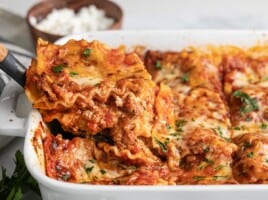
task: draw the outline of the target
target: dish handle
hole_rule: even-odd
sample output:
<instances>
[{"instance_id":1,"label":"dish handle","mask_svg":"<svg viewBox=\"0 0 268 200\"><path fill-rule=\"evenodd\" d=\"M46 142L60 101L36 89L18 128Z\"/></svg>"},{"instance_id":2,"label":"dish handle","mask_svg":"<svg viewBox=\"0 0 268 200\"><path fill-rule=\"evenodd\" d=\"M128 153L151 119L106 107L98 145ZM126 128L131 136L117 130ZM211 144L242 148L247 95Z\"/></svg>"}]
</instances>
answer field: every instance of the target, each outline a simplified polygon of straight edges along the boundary
<instances>
[{"instance_id":1,"label":"dish handle","mask_svg":"<svg viewBox=\"0 0 268 200\"><path fill-rule=\"evenodd\" d=\"M27 119L29 114L32 109L32 107L25 94L24 95L24 90L16 83L14 81L10 81L4 88L0 97L0 135L24 137L26 133L27 123Z\"/></svg>"}]
</instances>

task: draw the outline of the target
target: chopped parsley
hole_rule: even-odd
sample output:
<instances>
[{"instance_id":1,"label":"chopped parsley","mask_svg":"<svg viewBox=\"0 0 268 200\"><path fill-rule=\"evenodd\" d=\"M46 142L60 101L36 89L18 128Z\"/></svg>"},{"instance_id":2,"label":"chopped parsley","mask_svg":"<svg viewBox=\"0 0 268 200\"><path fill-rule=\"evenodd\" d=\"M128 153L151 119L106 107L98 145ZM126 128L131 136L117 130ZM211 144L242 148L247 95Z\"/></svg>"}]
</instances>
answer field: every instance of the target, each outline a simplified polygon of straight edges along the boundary
<instances>
[{"instance_id":1,"label":"chopped parsley","mask_svg":"<svg viewBox=\"0 0 268 200\"><path fill-rule=\"evenodd\" d=\"M249 113L249 112L259 110L259 107L257 99L255 98L250 97L249 95L245 93L238 90L233 93L233 97L240 98L241 102L245 103L244 104L240 109L240 113L242 114Z\"/></svg>"},{"instance_id":2,"label":"chopped parsley","mask_svg":"<svg viewBox=\"0 0 268 200\"><path fill-rule=\"evenodd\" d=\"M100 169L100 173L103 175L107 173L106 172L104 169Z\"/></svg>"},{"instance_id":3,"label":"chopped parsley","mask_svg":"<svg viewBox=\"0 0 268 200\"><path fill-rule=\"evenodd\" d=\"M267 124L261 124L260 127L262 129L267 129L268 125L267 127Z\"/></svg>"},{"instance_id":4,"label":"chopped parsley","mask_svg":"<svg viewBox=\"0 0 268 200\"><path fill-rule=\"evenodd\" d=\"M85 50L84 48L83 55L85 57L86 57L90 56L91 52L91 49L87 48Z\"/></svg>"},{"instance_id":5,"label":"chopped parsley","mask_svg":"<svg viewBox=\"0 0 268 200\"><path fill-rule=\"evenodd\" d=\"M248 153L247 156L248 158L252 158L254 155L254 153L252 152Z\"/></svg>"},{"instance_id":6,"label":"chopped parsley","mask_svg":"<svg viewBox=\"0 0 268 200\"><path fill-rule=\"evenodd\" d=\"M73 72L73 71L68 74L71 76L75 76L79 74L77 72Z\"/></svg>"},{"instance_id":7,"label":"chopped parsley","mask_svg":"<svg viewBox=\"0 0 268 200\"><path fill-rule=\"evenodd\" d=\"M94 163L95 163L95 160L94 159L90 159L89 162Z\"/></svg>"},{"instance_id":8,"label":"chopped parsley","mask_svg":"<svg viewBox=\"0 0 268 200\"><path fill-rule=\"evenodd\" d=\"M225 166L221 164L219 165L213 169L216 171L218 171L225 167Z\"/></svg>"},{"instance_id":9,"label":"chopped parsley","mask_svg":"<svg viewBox=\"0 0 268 200\"><path fill-rule=\"evenodd\" d=\"M177 120L176 123L176 131L181 132L184 130L182 129L185 124L187 123L187 121L183 119L179 120Z\"/></svg>"},{"instance_id":10,"label":"chopped parsley","mask_svg":"<svg viewBox=\"0 0 268 200\"><path fill-rule=\"evenodd\" d=\"M268 81L268 77L264 77L263 76L262 81Z\"/></svg>"},{"instance_id":11,"label":"chopped parsley","mask_svg":"<svg viewBox=\"0 0 268 200\"><path fill-rule=\"evenodd\" d=\"M68 181L70 178L70 173L67 173L63 174L61 178L63 179L61 180Z\"/></svg>"},{"instance_id":12,"label":"chopped parsley","mask_svg":"<svg viewBox=\"0 0 268 200\"><path fill-rule=\"evenodd\" d=\"M265 162L268 163L268 159L266 157Z\"/></svg>"},{"instance_id":13,"label":"chopped parsley","mask_svg":"<svg viewBox=\"0 0 268 200\"><path fill-rule=\"evenodd\" d=\"M164 143L159 140L155 138L156 143L158 144L163 152L167 152L167 146L166 145L168 144L168 140L164 141L166 142Z\"/></svg>"},{"instance_id":14,"label":"chopped parsley","mask_svg":"<svg viewBox=\"0 0 268 200\"><path fill-rule=\"evenodd\" d=\"M158 70L161 70L162 69L162 65L160 60L157 60L155 64L155 68Z\"/></svg>"},{"instance_id":15,"label":"chopped parsley","mask_svg":"<svg viewBox=\"0 0 268 200\"><path fill-rule=\"evenodd\" d=\"M208 153L210 149L209 147L205 147L203 150L204 153Z\"/></svg>"},{"instance_id":16,"label":"chopped parsley","mask_svg":"<svg viewBox=\"0 0 268 200\"><path fill-rule=\"evenodd\" d=\"M166 126L167 130L170 130L172 128L171 125L167 124Z\"/></svg>"},{"instance_id":17,"label":"chopped parsley","mask_svg":"<svg viewBox=\"0 0 268 200\"><path fill-rule=\"evenodd\" d=\"M235 127L232 129L237 130L241 130L241 128L239 127Z\"/></svg>"},{"instance_id":18,"label":"chopped parsley","mask_svg":"<svg viewBox=\"0 0 268 200\"><path fill-rule=\"evenodd\" d=\"M249 142L244 142L243 147L245 149L249 148L253 145Z\"/></svg>"},{"instance_id":19,"label":"chopped parsley","mask_svg":"<svg viewBox=\"0 0 268 200\"><path fill-rule=\"evenodd\" d=\"M215 175L214 177L213 175L213 180L217 180L221 178L227 178L229 176L223 176Z\"/></svg>"},{"instance_id":20,"label":"chopped parsley","mask_svg":"<svg viewBox=\"0 0 268 200\"><path fill-rule=\"evenodd\" d=\"M90 166L92 167L85 167L86 174L87 173L91 173L94 167L95 166Z\"/></svg>"},{"instance_id":21,"label":"chopped parsley","mask_svg":"<svg viewBox=\"0 0 268 200\"><path fill-rule=\"evenodd\" d=\"M214 161L207 158L204 158L204 161L209 164L212 165L214 164Z\"/></svg>"},{"instance_id":22,"label":"chopped parsley","mask_svg":"<svg viewBox=\"0 0 268 200\"><path fill-rule=\"evenodd\" d=\"M225 137L224 138L224 134L222 128L223 127L218 126L217 128L212 128L213 131L222 138L226 140L226 141L230 141L230 139Z\"/></svg>"},{"instance_id":23,"label":"chopped parsley","mask_svg":"<svg viewBox=\"0 0 268 200\"><path fill-rule=\"evenodd\" d=\"M65 66L66 68L66 66L62 64L63 65L59 65L52 67L52 71L55 73L61 73L63 70Z\"/></svg>"},{"instance_id":24,"label":"chopped parsley","mask_svg":"<svg viewBox=\"0 0 268 200\"><path fill-rule=\"evenodd\" d=\"M189 74L188 73L184 73L183 75L182 73L181 79L183 83L185 83L189 82Z\"/></svg>"},{"instance_id":25,"label":"chopped parsley","mask_svg":"<svg viewBox=\"0 0 268 200\"><path fill-rule=\"evenodd\" d=\"M192 178L197 181L200 181L205 179L205 177L203 176L193 176Z\"/></svg>"}]
</instances>

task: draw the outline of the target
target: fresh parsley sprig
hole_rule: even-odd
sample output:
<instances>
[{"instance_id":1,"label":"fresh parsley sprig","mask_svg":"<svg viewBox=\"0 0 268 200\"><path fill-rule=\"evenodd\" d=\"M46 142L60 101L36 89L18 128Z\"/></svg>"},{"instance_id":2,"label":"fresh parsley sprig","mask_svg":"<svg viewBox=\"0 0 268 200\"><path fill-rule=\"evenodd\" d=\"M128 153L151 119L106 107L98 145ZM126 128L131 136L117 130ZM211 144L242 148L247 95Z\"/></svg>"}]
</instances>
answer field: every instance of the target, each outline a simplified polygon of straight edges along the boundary
<instances>
[{"instance_id":1,"label":"fresh parsley sprig","mask_svg":"<svg viewBox=\"0 0 268 200\"><path fill-rule=\"evenodd\" d=\"M6 169L2 167L2 178L0 181L0 199L3 200L20 200L23 198L23 194L28 193L26 192L32 191L39 195L40 197L40 191L37 183L30 174L27 169L24 161L23 154L19 151L17 151L15 155L15 162L16 166L14 171L11 177L8 177L6 173Z\"/></svg>"},{"instance_id":2,"label":"fresh parsley sprig","mask_svg":"<svg viewBox=\"0 0 268 200\"><path fill-rule=\"evenodd\" d=\"M240 112L243 114L245 114L250 112L259 110L259 105L257 99L255 98L250 97L249 95L239 90L238 90L233 93L233 95L234 97L239 98L244 105L240 108Z\"/></svg>"}]
</instances>

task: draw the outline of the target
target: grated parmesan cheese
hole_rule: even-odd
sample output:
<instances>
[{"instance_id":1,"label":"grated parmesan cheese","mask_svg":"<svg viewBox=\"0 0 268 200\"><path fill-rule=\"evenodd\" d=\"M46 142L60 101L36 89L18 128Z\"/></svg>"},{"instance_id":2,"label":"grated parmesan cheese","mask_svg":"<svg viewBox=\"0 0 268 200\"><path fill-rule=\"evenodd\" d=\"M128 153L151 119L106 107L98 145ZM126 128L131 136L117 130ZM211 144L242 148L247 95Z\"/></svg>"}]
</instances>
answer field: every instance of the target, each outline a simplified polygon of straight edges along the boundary
<instances>
[{"instance_id":1,"label":"grated parmesan cheese","mask_svg":"<svg viewBox=\"0 0 268 200\"><path fill-rule=\"evenodd\" d=\"M71 9L67 8L59 9L54 9L45 19L38 23L35 17L30 17L30 23L38 29L42 31L54 34L60 35L75 34L92 31L103 30L107 29L114 23L114 19L105 16L104 10L98 9L95 5L91 5L88 7L83 7L76 13Z\"/></svg>"}]
</instances>

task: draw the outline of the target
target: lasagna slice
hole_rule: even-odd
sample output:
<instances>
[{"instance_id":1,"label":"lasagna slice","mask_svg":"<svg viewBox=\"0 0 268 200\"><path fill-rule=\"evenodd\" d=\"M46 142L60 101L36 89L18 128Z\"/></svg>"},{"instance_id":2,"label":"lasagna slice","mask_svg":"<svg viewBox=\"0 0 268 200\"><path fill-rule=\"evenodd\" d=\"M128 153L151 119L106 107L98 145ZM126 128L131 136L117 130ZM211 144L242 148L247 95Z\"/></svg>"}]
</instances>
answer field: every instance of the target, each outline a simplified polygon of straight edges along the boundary
<instances>
[{"instance_id":1,"label":"lasagna slice","mask_svg":"<svg viewBox=\"0 0 268 200\"><path fill-rule=\"evenodd\" d=\"M231 125L229 117L229 111L222 92L221 73L219 52L215 52L215 58L212 51L203 51L199 49L193 49L189 50L184 50L180 52L170 52L148 51L145 57L145 64L156 83L161 85L165 84L169 86L173 94L171 97L174 104L175 126L171 124L167 126L168 133L165 139L157 141L167 153L162 156L166 159L169 168L173 174L173 181L177 184L210 184L237 183L233 177L232 172L232 157L237 148L235 144L230 143L231 135L230 129Z\"/></svg>"},{"instance_id":2,"label":"lasagna slice","mask_svg":"<svg viewBox=\"0 0 268 200\"><path fill-rule=\"evenodd\" d=\"M64 130L73 134L89 137L98 133L115 127L120 121L132 126L131 130L140 135L149 135L152 128L151 122L153 118L153 107L156 87L150 76L147 72L142 62L135 53L125 53L123 48L113 49L97 41L89 42L83 40L77 41L71 40L62 46L53 44L39 40L37 46L37 60L33 60L32 64L27 71L26 92L29 98L33 103L33 107L40 111L45 122L50 122L54 120L59 121ZM144 126L139 126L140 122Z\"/></svg>"},{"instance_id":3,"label":"lasagna slice","mask_svg":"<svg viewBox=\"0 0 268 200\"><path fill-rule=\"evenodd\" d=\"M247 48L243 48L228 46L224 47L223 51L222 60L222 66L224 73L224 92L228 97L235 91L244 87L252 85L267 85L268 77L268 45L260 45Z\"/></svg>"},{"instance_id":4,"label":"lasagna slice","mask_svg":"<svg viewBox=\"0 0 268 200\"><path fill-rule=\"evenodd\" d=\"M266 133L264 134L246 133L235 138L234 141L238 146L239 148L237 152L234 160L233 169L233 174L236 180L240 183L247 184L251 184L255 183L257 184L264 183L268 183L268 150L267 152L268 144L268 134Z\"/></svg>"},{"instance_id":5,"label":"lasagna slice","mask_svg":"<svg viewBox=\"0 0 268 200\"><path fill-rule=\"evenodd\" d=\"M233 92L230 98L230 104L231 118L233 129L233 138L239 135L247 133L260 133L267 132L268 128L268 106L267 102L268 96L268 87L261 87L256 85L254 86L248 86L237 90Z\"/></svg>"},{"instance_id":6,"label":"lasagna slice","mask_svg":"<svg viewBox=\"0 0 268 200\"><path fill-rule=\"evenodd\" d=\"M168 51L164 52L158 51L147 51L145 58L145 65L151 75L156 83L163 83L169 86L174 92L183 93L188 93L188 91L196 87L204 87L219 93L221 94L222 89L221 76L221 69L219 66L218 55L211 53L213 52L208 50L203 50L196 48L190 48L180 51L182 52L172 52Z\"/></svg>"}]
</instances>

